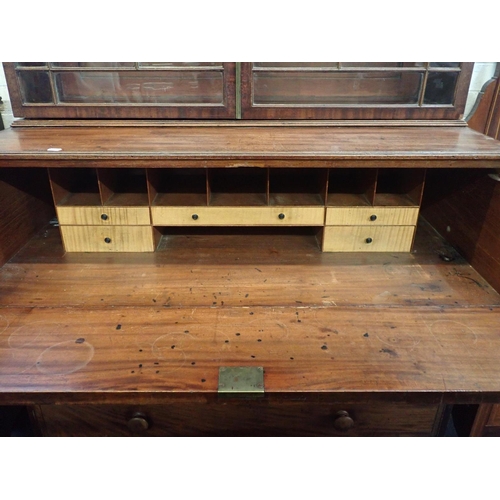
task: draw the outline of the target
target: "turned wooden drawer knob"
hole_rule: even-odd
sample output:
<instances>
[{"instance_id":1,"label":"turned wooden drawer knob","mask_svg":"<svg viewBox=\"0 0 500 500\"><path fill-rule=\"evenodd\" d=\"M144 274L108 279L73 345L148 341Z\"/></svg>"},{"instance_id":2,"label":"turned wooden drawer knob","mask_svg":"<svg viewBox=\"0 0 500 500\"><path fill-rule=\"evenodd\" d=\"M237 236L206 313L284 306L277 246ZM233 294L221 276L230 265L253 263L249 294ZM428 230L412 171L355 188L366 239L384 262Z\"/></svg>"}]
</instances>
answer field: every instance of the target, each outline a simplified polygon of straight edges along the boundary
<instances>
[{"instance_id":1,"label":"turned wooden drawer knob","mask_svg":"<svg viewBox=\"0 0 500 500\"><path fill-rule=\"evenodd\" d=\"M368 239L367 237L365 241L367 245L368 244L372 243L373 239L369 237Z\"/></svg>"},{"instance_id":2,"label":"turned wooden drawer knob","mask_svg":"<svg viewBox=\"0 0 500 500\"><path fill-rule=\"evenodd\" d=\"M134 433L141 433L149 429L150 425L149 421L147 419L146 415L140 413L136 413L127 423L128 429Z\"/></svg>"},{"instance_id":3,"label":"turned wooden drawer knob","mask_svg":"<svg viewBox=\"0 0 500 500\"><path fill-rule=\"evenodd\" d=\"M110 239L112 238L107 237L105 238L104 239L105 243L110 244L112 240Z\"/></svg>"},{"instance_id":4,"label":"turned wooden drawer knob","mask_svg":"<svg viewBox=\"0 0 500 500\"><path fill-rule=\"evenodd\" d=\"M373 214L373 215L370 216L370 220L373 221L377 220L377 216Z\"/></svg>"},{"instance_id":5,"label":"turned wooden drawer knob","mask_svg":"<svg viewBox=\"0 0 500 500\"><path fill-rule=\"evenodd\" d=\"M284 213L280 213L278 216L279 219L281 220L285 219L285 215Z\"/></svg>"},{"instance_id":6,"label":"turned wooden drawer knob","mask_svg":"<svg viewBox=\"0 0 500 500\"><path fill-rule=\"evenodd\" d=\"M102 214L101 217L101 219L105 221L108 220L108 215L106 214Z\"/></svg>"},{"instance_id":7,"label":"turned wooden drawer knob","mask_svg":"<svg viewBox=\"0 0 500 500\"><path fill-rule=\"evenodd\" d=\"M339 431L346 432L351 429L354 425L354 421L349 415L348 411L340 411L335 414L334 419L334 428Z\"/></svg>"},{"instance_id":8,"label":"turned wooden drawer knob","mask_svg":"<svg viewBox=\"0 0 500 500\"><path fill-rule=\"evenodd\" d=\"M198 220L199 216L197 214L193 214L192 217L193 220Z\"/></svg>"}]
</instances>

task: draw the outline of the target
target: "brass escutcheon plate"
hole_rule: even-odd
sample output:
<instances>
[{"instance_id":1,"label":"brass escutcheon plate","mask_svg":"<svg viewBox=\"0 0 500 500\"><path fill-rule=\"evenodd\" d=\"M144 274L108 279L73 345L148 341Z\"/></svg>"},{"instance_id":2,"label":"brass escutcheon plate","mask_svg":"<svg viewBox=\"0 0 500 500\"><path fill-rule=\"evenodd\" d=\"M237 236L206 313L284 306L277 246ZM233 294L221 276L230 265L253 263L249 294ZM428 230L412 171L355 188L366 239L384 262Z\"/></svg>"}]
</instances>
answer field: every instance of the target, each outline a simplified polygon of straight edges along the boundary
<instances>
[{"instance_id":1,"label":"brass escutcheon plate","mask_svg":"<svg viewBox=\"0 0 500 500\"><path fill-rule=\"evenodd\" d=\"M263 367L219 367L219 374L218 393L220 396L233 397L264 397L264 371Z\"/></svg>"}]
</instances>

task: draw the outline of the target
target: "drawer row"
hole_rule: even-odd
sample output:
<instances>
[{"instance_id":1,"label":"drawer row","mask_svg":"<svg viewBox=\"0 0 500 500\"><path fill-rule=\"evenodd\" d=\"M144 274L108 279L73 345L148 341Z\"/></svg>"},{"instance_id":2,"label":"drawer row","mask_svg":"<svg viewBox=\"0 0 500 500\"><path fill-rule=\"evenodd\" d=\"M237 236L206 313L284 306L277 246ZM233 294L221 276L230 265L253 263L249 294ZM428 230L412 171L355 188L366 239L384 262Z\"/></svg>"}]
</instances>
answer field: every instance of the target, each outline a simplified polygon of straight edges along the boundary
<instances>
[{"instance_id":1,"label":"drawer row","mask_svg":"<svg viewBox=\"0 0 500 500\"><path fill-rule=\"evenodd\" d=\"M57 213L60 225L115 226L119 225L134 226L148 225L163 226L240 226L250 225L263 226L324 226L351 226L358 225L381 226L409 226L416 225L418 216L418 207L327 207L325 212L325 207L297 207L289 206L253 207L115 207L89 206L91 207L57 207Z\"/></svg>"},{"instance_id":2,"label":"drawer row","mask_svg":"<svg viewBox=\"0 0 500 500\"><path fill-rule=\"evenodd\" d=\"M152 226L75 226L69 225L60 227L65 248L67 252L152 252L156 249ZM416 226L380 226L376 227L364 226L326 226L324 229L322 250L326 252L410 252L412 245Z\"/></svg>"}]
</instances>

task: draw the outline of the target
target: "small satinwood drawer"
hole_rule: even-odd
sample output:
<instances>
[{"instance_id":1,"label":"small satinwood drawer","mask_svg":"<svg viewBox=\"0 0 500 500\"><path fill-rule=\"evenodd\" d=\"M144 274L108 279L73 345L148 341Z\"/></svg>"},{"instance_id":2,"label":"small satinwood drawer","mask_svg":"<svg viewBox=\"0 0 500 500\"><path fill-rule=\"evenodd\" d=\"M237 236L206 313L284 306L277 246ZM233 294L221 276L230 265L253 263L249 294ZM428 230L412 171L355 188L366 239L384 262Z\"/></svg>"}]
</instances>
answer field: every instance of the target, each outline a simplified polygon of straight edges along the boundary
<instances>
[{"instance_id":1,"label":"small satinwood drawer","mask_svg":"<svg viewBox=\"0 0 500 500\"><path fill-rule=\"evenodd\" d=\"M154 252L154 243L152 230L151 226L111 226L107 227L93 226L61 226L60 228L66 252Z\"/></svg>"},{"instance_id":2,"label":"small satinwood drawer","mask_svg":"<svg viewBox=\"0 0 500 500\"><path fill-rule=\"evenodd\" d=\"M57 207L57 214L60 225L147 225L151 224L149 207L122 207L100 206L89 206L87 207Z\"/></svg>"},{"instance_id":3,"label":"small satinwood drawer","mask_svg":"<svg viewBox=\"0 0 500 500\"><path fill-rule=\"evenodd\" d=\"M323 251L328 252L409 252L411 249L415 228L414 226L379 226L375 227L365 226L326 226L324 232Z\"/></svg>"},{"instance_id":4,"label":"small satinwood drawer","mask_svg":"<svg viewBox=\"0 0 500 500\"><path fill-rule=\"evenodd\" d=\"M345 226L365 225L370 225L392 226L397 225L405 226L416 225L418 217L419 207L328 207L326 213L326 225Z\"/></svg>"},{"instance_id":5,"label":"small satinwood drawer","mask_svg":"<svg viewBox=\"0 0 500 500\"><path fill-rule=\"evenodd\" d=\"M151 207L153 225L160 226L188 226L193 225L206 226L322 226L324 222L324 207L281 207L277 206L269 207L194 207Z\"/></svg>"}]
</instances>

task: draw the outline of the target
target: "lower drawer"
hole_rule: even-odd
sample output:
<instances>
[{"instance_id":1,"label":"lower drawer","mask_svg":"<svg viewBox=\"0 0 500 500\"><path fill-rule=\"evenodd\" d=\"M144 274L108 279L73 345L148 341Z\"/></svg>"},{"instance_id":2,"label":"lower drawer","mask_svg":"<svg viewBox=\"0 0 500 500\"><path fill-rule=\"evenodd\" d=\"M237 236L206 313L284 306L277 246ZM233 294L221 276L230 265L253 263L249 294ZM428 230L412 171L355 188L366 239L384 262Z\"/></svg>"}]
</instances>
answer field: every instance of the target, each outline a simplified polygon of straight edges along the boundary
<instances>
[{"instance_id":1,"label":"lower drawer","mask_svg":"<svg viewBox=\"0 0 500 500\"><path fill-rule=\"evenodd\" d=\"M154 242L152 228L149 226L110 226L106 227L96 226L61 226L60 228L65 250L68 252L154 252Z\"/></svg>"},{"instance_id":2,"label":"lower drawer","mask_svg":"<svg viewBox=\"0 0 500 500\"><path fill-rule=\"evenodd\" d=\"M287 207L283 206L263 207L201 207L197 206L189 207L158 207L151 207L151 212L153 225L160 226L281 226L322 226L324 222L324 207Z\"/></svg>"},{"instance_id":3,"label":"lower drawer","mask_svg":"<svg viewBox=\"0 0 500 500\"><path fill-rule=\"evenodd\" d=\"M348 403L268 402L264 399L238 402L188 403L178 403L167 405L149 405L145 406L107 405L41 406L35 410L43 434L50 436L131 436L135 435L154 436L431 436L440 410L437 404L421 405L417 404L388 402L363 404L359 403Z\"/></svg>"},{"instance_id":4,"label":"lower drawer","mask_svg":"<svg viewBox=\"0 0 500 500\"><path fill-rule=\"evenodd\" d=\"M411 250L415 228L414 226L379 226L375 227L369 226L328 226L324 228L323 251L328 252L408 252Z\"/></svg>"}]
</instances>

